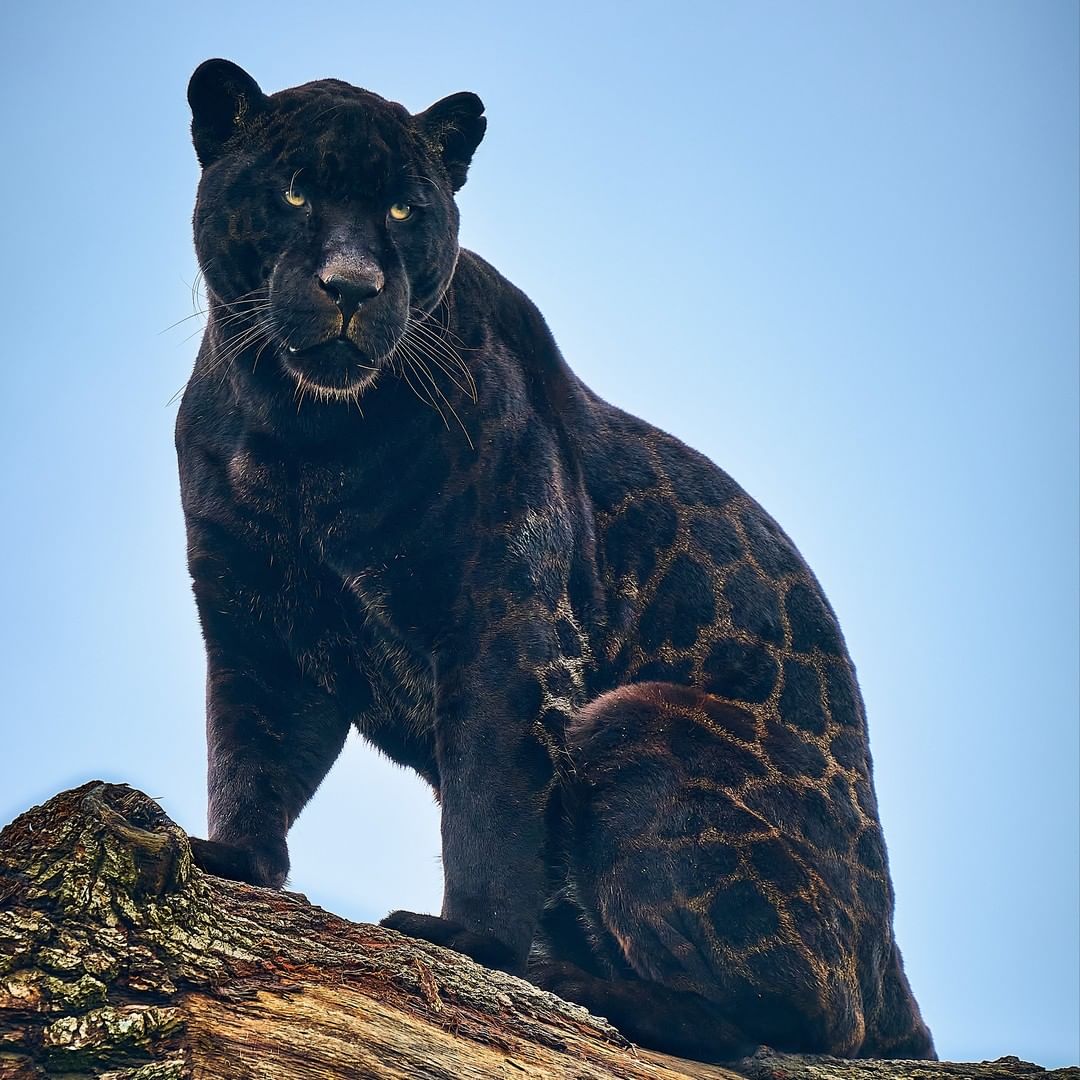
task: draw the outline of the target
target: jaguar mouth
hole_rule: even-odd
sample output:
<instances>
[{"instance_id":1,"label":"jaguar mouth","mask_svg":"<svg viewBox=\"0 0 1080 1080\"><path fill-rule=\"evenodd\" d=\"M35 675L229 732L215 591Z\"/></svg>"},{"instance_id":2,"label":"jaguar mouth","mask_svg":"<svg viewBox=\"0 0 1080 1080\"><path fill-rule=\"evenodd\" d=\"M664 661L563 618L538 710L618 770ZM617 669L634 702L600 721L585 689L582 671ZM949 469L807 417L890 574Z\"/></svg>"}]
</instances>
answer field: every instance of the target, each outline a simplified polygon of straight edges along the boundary
<instances>
[{"instance_id":1,"label":"jaguar mouth","mask_svg":"<svg viewBox=\"0 0 1080 1080\"><path fill-rule=\"evenodd\" d=\"M375 382L381 369L380 363L365 354L346 338L336 338L305 348L287 346L283 358L283 365L297 383L298 391L309 392L320 398L345 398L352 399Z\"/></svg>"}]
</instances>

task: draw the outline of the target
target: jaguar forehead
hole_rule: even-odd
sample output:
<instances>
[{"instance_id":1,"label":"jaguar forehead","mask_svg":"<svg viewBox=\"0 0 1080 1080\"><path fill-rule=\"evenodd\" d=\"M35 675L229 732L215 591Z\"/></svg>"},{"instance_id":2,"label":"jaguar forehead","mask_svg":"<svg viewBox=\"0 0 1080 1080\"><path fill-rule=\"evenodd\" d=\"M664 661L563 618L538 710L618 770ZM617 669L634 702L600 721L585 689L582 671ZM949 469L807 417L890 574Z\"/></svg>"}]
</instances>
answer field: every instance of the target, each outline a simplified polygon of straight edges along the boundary
<instances>
[{"instance_id":1,"label":"jaguar forehead","mask_svg":"<svg viewBox=\"0 0 1080 1080\"><path fill-rule=\"evenodd\" d=\"M270 120L270 148L273 156L302 171L300 182L316 183L321 188L332 191L355 190L359 183L372 191L383 191L409 169L420 148L419 140L408 125L409 115L405 108L358 89L355 94L318 94L314 99L289 92L274 96L275 109Z\"/></svg>"}]
</instances>

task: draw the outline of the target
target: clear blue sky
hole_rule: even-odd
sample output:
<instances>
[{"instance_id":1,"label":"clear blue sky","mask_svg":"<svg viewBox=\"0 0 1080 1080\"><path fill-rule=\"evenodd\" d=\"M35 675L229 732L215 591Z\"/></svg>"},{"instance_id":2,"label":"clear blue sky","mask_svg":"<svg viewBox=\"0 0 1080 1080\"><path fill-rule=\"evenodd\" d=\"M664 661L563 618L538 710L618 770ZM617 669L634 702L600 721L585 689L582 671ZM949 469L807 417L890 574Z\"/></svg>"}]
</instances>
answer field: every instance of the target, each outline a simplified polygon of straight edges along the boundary
<instances>
[{"instance_id":1,"label":"clear blue sky","mask_svg":"<svg viewBox=\"0 0 1080 1080\"><path fill-rule=\"evenodd\" d=\"M189 374L201 319L161 332L192 311L190 212L198 172L187 135L186 80L199 61L216 54L240 61L269 91L318 77L344 77L418 109L459 88L477 91L487 103L490 129L462 195L463 239L538 301L573 367L604 396L672 431L722 464L783 523L816 570L840 615L868 702L878 787L898 896L898 932L913 983L943 1055L968 1060L1013 1053L1051 1065L1077 1062L1078 970L1078 4L1071 2L530 4L226 4L188 0L184 4L16 4L5 8L2 59L4 381L0 409L3 720L0 820L91 776L130 782L155 796L191 832L204 830L201 643L186 575L169 400ZM374 919L392 908L438 909L437 814L422 785L353 742L293 833L293 887L346 916Z\"/></svg>"}]
</instances>

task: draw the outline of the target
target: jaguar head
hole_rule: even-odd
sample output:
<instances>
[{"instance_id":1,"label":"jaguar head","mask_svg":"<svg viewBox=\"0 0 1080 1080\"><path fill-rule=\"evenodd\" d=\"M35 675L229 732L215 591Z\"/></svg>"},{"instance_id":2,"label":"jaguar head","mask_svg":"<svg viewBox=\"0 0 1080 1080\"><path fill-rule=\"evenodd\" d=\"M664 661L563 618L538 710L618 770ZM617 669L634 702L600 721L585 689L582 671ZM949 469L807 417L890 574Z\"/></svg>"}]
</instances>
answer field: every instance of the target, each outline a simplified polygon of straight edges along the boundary
<instances>
[{"instance_id":1,"label":"jaguar head","mask_svg":"<svg viewBox=\"0 0 1080 1080\"><path fill-rule=\"evenodd\" d=\"M337 80L322 80L266 96L247 72L228 61L214 58L197 68L188 87L193 140L202 170L194 216L196 250L208 293L229 346L226 357L250 355L243 343L271 353L283 377L324 397L353 396L372 384L392 358L410 319L421 318L437 305L453 275L458 253L458 214L453 195L465 182L468 166L486 128L481 100L472 93L456 93L416 115L372 93Z\"/></svg>"}]
</instances>

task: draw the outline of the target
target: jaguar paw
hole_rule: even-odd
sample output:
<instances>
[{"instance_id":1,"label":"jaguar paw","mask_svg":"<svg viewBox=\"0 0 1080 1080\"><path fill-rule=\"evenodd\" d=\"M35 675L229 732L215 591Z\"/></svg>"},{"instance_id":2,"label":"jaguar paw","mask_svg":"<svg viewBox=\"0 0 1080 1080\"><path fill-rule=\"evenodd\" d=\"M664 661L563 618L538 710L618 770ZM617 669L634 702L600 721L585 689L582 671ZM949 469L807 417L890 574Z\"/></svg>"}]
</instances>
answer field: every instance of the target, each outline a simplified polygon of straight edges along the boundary
<instances>
[{"instance_id":1,"label":"jaguar paw","mask_svg":"<svg viewBox=\"0 0 1080 1080\"><path fill-rule=\"evenodd\" d=\"M523 966L509 947L493 936L469 930L460 924L440 917L399 910L391 913L379 922L381 926L464 954L487 967L518 974Z\"/></svg>"},{"instance_id":2,"label":"jaguar paw","mask_svg":"<svg viewBox=\"0 0 1080 1080\"><path fill-rule=\"evenodd\" d=\"M289 862L287 851L284 845L252 845L228 843L190 837L193 860L200 869L211 875L264 887L277 889L283 886L288 876Z\"/></svg>"}]
</instances>

